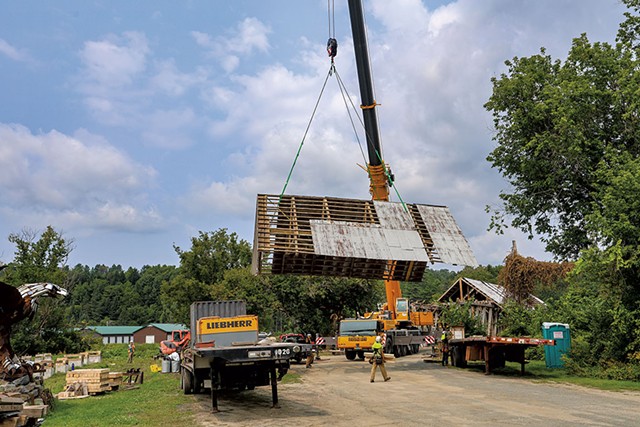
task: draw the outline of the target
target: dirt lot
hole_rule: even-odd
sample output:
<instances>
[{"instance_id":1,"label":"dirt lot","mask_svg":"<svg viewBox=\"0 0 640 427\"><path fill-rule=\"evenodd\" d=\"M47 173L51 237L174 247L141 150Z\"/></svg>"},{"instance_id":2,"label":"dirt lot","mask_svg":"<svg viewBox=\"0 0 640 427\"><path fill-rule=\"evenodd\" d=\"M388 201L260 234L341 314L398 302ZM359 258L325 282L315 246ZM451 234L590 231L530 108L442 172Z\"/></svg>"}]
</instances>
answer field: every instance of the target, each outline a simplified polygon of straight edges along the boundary
<instances>
[{"instance_id":1,"label":"dirt lot","mask_svg":"<svg viewBox=\"0 0 640 427\"><path fill-rule=\"evenodd\" d=\"M510 425L572 426L581 425L606 426L636 426L640 424L640 393L608 392L573 386L534 382L517 378L494 375L487 376L475 370L465 370L424 362L421 355L412 355L386 364L392 380L383 383L379 372L375 383L369 383L370 364L359 361L350 361L338 356L324 357L308 370L302 365L293 365L292 371L301 374L302 382L294 384L281 384L279 388L280 408L271 408L271 388L266 387L222 397L219 402L220 413L210 413L210 402L207 395L199 395L197 406L199 426L393 426L433 425L444 426L485 425Z\"/></svg>"}]
</instances>

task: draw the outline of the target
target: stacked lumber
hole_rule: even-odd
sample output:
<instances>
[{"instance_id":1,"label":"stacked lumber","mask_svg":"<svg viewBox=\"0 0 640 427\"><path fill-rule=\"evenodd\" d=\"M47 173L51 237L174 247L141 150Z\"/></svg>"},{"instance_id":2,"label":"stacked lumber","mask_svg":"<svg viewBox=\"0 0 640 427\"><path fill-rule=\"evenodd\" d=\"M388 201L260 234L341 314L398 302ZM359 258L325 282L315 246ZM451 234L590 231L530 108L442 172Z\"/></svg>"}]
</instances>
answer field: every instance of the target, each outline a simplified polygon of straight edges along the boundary
<instances>
[{"instance_id":1,"label":"stacked lumber","mask_svg":"<svg viewBox=\"0 0 640 427\"><path fill-rule=\"evenodd\" d=\"M36 420L43 418L48 412L49 407L44 401L47 390L44 389L41 378L30 381L28 376L24 376L11 382L4 381L0 381L0 427L16 427L36 425Z\"/></svg>"},{"instance_id":2,"label":"stacked lumber","mask_svg":"<svg viewBox=\"0 0 640 427\"><path fill-rule=\"evenodd\" d=\"M79 369L66 372L66 386L64 391L58 393L57 397L62 400L69 399L76 399L119 389L123 381L123 373L115 372L110 372L106 369Z\"/></svg>"},{"instance_id":3,"label":"stacked lumber","mask_svg":"<svg viewBox=\"0 0 640 427\"><path fill-rule=\"evenodd\" d=\"M122 384L124 374L121 372L109 372L108 376L109 380L110 390L114 391L119 389Z\"/></svg>"},{"instance_id":4,"label":"stacked lumber","mask_svg":"<svg viewBox=\"0 0 640 427\"><path fill-rule=\"evenodd\" d=\"M95 394L110 391L111 389L109 374L109 369L106 368L102 369L78 369L66 372L66 382L67 386L71 384L80 383L85 383L89 394Z\"/></svg>"}]
</instances>

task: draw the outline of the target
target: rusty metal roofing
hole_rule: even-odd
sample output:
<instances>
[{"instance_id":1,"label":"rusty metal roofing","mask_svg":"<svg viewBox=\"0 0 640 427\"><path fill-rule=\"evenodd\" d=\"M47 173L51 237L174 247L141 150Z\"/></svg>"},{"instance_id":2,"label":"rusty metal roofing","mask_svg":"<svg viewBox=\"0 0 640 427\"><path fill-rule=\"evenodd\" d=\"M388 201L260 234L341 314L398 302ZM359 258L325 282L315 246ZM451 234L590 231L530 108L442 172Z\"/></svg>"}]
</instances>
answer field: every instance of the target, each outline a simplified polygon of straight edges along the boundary
<instances>
[{"instance_id":1,"label":"rusty metal roofing","mask_svg":"<svg viewBox=\"0 0 640 427\"><path fill-rule=\"evenodd\" d=\"M462 292L462 298L467 299L472 297L479 301L483 296L487 300L493 302L499 306L503 305L507 298L507 294L506 289L502 286L488 282L464 277L462 277L455 282L439 299L439 301L445 301L449 300L453 297L459 300ZM534 305L539 304L545 304L542 300L533 295L529 295ZM469 289L463 290L461 284L465 284L472 287L475 292L471 292ZM478 292L482 296L478 299Z\"/></svg>"},{"instance_id":2,"label":"rusty metal roofing","mask_svg":"<svg viewBox=\"0 0 640 427\"><path fill-rule=\"evenodd\" d=\"M454 265L477 266L478 264L472 251L468 243L461 230L455 221L448 208L443 206L417 205L417 207L440 257L441 262Z\"/></svg>"},{"instance_id":3,"label":"rusty metal roofing","mask_svg":"<svg viewBox=\"0 0 640 427\"><path fill-rule=\"evenodd\" d=\"M327 275L390 280L420 281L428 262L444 262L452 264L477 265L468 244L447 208L442 206L421 205L326 197L258 195L254 240L253 273L320 275Z\"/></svg>"},{"instance_id":4,"label":"rusty metal roofing","mask_svg":"<svg viewBox=\"0 0 640 427\"><path fill-rule=\"evenodd\" d=\"M375 224L362 224L338 221L334 222L325 220L310 220L315 254L336 257L344 257L365 258L379 260L395 260L429 262L428 258L419 235L415 230L396 230L384 228Z\"/></svg>"}]
</instances>

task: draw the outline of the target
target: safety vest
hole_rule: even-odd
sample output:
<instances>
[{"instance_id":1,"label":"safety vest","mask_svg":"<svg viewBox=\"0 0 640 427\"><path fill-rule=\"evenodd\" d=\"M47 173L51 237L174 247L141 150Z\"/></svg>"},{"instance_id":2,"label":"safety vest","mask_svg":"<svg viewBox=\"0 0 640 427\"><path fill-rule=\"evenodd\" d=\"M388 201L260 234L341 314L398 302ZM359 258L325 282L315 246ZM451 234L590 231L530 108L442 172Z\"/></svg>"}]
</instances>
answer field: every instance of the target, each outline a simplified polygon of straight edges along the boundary
<instances>
[{"instance_id":1,"label":"safety vest","mask_svg":"<svg viewBox=\"0 0 640 427\"><path fill-rule=\"evenodd\" d=\"M381 354L382 346L382 344L378 342L376 342L372 345L372 349L374 353L375 354Z\"/></svg>"}]
</instances>

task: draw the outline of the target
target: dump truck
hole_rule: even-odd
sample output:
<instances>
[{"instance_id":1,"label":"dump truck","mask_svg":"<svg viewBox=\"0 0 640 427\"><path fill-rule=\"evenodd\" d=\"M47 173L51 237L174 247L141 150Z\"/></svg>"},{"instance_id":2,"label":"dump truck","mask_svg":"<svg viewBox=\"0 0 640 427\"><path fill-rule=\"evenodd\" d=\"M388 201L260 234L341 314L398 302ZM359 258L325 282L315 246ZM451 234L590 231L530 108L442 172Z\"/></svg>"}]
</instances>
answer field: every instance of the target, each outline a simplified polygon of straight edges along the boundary
<instances>
[{"instance_id":1,"label":"dump truck","mask_svg":"<svg viewBox=\"0 0 640 427\"><path fill-rule=\"evenodd\" d=\"M278 405L277 383L287 372L290 366L290 359L295 358L298 353L312 350L310 345L294 343L279 343L269 339L258 339L258 316L246 315L246 305L244 301L201 301L192 303L190 309L191 335L192 339L181 355L181 387L185 394L199 393L206 389L210 389L213 412L218 412L218 392L227 390L251 390L258 386L271 385L273 407Z\"/></svg>"}]
</instances>

